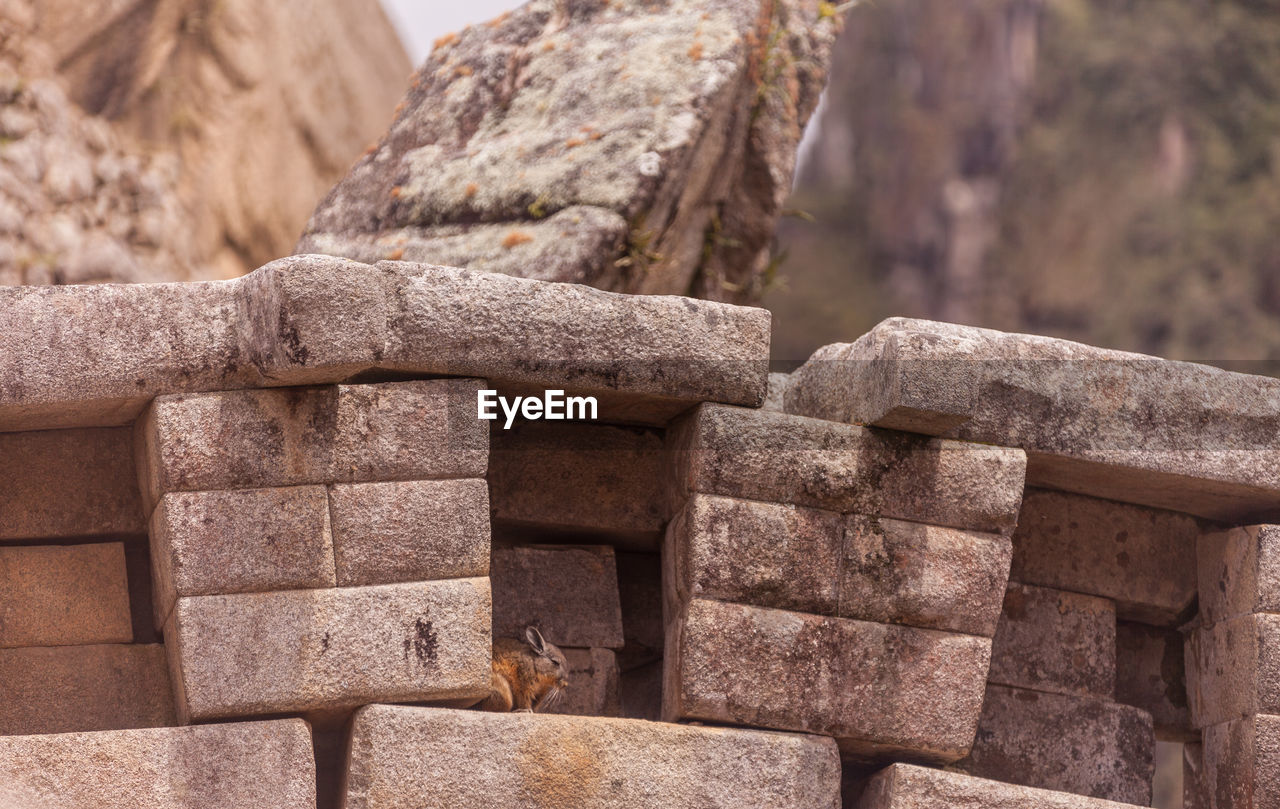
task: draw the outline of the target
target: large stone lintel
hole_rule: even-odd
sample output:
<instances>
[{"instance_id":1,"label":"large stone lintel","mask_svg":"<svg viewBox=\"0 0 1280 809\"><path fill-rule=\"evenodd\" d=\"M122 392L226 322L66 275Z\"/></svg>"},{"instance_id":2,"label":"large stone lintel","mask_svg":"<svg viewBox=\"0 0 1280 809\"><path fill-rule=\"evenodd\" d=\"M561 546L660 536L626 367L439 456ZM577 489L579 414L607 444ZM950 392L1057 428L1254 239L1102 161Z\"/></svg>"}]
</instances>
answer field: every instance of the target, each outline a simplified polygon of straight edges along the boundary
<instances>
[{"instance_id":1,"label":"large stone lintel","mask_svg":"<svg viewBox=\"0 0 1280 809\"><path fill-rule=\"evenodd\" d=\"M0 431L122 425L132 422L153 397L169 394L342 382L358 375L484 376L508 392L557 388L600 398L601 418L660 425L697 402L707 400L756 406L766 391L770 315L767 311L685 298L618 295L584 287L450 268L389 261L373 266L327 256L294 256L274 262L239 280L190 284L0 287L0 332L19 341L0 353Z\"/></svg>"},{"instance_id":2,"label":"large stone lintel","mask_svg":"<svg viewBox=\"0 0 1280 809\"><path fill-rule=\"evenodd\" d=\"M1064 340L902 318L890 318L854 343L825 346L795 373L785 401L787 412L1026 449L1030 484L1175 510L1226 521L1243 522L1280 514L1280 449L1274 439L1280 428L1280 380L1229 372L1206 366L1093 347Z\"/></svg>"}]
</instances>

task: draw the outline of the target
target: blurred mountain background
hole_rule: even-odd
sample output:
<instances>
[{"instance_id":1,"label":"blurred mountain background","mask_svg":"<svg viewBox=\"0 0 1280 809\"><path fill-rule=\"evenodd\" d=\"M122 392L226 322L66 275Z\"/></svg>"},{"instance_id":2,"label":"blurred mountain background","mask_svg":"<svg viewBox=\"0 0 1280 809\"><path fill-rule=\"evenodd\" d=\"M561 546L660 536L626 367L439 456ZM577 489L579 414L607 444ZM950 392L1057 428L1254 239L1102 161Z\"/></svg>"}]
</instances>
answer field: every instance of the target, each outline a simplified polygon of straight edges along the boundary
<instances>
[{"instance_id":1,"label":"blurred mountain background","mask_svg":"<svg viewBox=\"0 0 1280 809\"><path fill-rule=\"evenodd\" d=\"M1258 0L1189 0L1175 3L1104 0L867 0L849 13L821 112L797 176L793 218L783 224L777 243L787 257L765 302L775 313L775 357L797 361L825 343L852 339L887 315L906 315L1050 335L1170 357L1216 361L1280 359L1280 6Z\"/></svg>"}]
</instances>

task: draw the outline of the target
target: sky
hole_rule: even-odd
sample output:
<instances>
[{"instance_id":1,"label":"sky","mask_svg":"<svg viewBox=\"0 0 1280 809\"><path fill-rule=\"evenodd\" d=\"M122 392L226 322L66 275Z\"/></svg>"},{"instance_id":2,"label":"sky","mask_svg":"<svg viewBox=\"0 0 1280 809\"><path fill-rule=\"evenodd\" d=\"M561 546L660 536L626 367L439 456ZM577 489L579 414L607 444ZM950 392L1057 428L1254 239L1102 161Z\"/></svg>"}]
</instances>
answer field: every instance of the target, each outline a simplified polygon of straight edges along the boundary
<instances>
[{"instance_id":1,"label":"sky","mask_svg":"<svg viewBox=\"0 0 1280 809\"><path fill-rule=\"evenodd\" d=\"M495 17L504 11L515 8L522 4L523 0L467 0L460 2L453 0L382 0L384 6L397 28L415 66L420 65L430 51L432 42L444 34L461 29L465 25L483 22Z\"/></svg>"}]
</instances>

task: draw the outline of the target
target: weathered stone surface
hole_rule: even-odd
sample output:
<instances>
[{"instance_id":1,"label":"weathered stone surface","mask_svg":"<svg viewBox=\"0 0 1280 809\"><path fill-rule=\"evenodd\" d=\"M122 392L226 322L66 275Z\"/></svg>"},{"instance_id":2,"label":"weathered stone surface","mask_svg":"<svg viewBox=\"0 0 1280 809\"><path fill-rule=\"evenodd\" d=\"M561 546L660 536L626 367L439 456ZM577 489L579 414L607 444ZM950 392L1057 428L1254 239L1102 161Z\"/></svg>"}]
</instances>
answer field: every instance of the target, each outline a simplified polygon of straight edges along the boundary
<instances>
[{"instance_id":1,"label":"weathered stone surface","mask_svg":"<svg viewBox=\"0 0 1280 809\"><path fill-rule=\"evenodd\" d=\"M766 391L770 315L768 311L683 298L611 294L576 285L554 284L460 269L395 262L379 262L395 306L388 325L388 342L381 368L418 373L482 376L508 392L525 393L554 388L598 397L600 418L607 421L662 425L700 400L759 406Z\"/></svg>"},{"instance_id":2,"label":"weathered stone surface","mask_svg":"<svg viewBox=\"0 0 1280 809\"><path fill-rule=\"evenodd\" d=\"M134 7L111 0L39 0L34 34L47 48L75 103L94 113L116 133L170 159L179 156L171 182L198 226L190 236L160 232L164 242L186 240L207 273L231 278L262 262L286 253L317 200L384 127L413 67L384 11L376 1L263 4L249 0L224 0L212 14L185 6ZM190 19L199 19L201 36L190 35ZM176 280L176 268L161 266L169 279ZM144 203L152 195L139 191Z\"/></svg>"},{"instance_id":3,"label":"weathered stone surface","mask_svg":"<svg viewBox=\"0 0 1280 809\"><path fill-rule=\"evenodd\" d=\"M236 324L235 284L228 281L186 284L0 287L0 348L0 431L122 425L131 422L153 396L183 390L221 390L245 387L257 376L242 360Z\"/></svg>"},{"instance_id":4,"label":"weathered stone surface","mask_svg":"<svg viewBox=\"0 0 1280 809\"><path fill-rule=\"evenodd\" d=\"M838 613L841 617L954 631L988 638L995 634L1010 563L1011 543L1007 537L863 515L849 515L845 521Z\"/></svg>"},{"instance_id":5,"label":"weathered stone surface","mask_svg":"<svg viewBox=\"0 0 1280 809\"><path fill-rule=\"evenodd\" d=\"M298 711L345 708L380 701L424 701L478 697L488 694L490 675L489 587L487 579L477 578L368 587L180 598L164 631L181 719L186 721Z\"/></svg>"},{"instance_id":6,"label":"weathered stone surface","mask_svg":"<svg viewBox=\"0 0 1280 809\"><path fill-rule=\"evenodd\" d=\"M353 726L345 809L399 809L443 805L464 809L510 806L551 809L577 805L614 809L655 809L678 806L701 807L837 809L840 767L836 746L828 739L736 729L685 726L629 720L525 714L507 714L376 705L359 710Z\"/></svg>"},{"instance_id":7,"label":"weathered stone surface","mask_svg":"<svg viewBox=\"0 0 1280 809\"><path fill-rule=\"evenodd\" d=\"M784 400L786 391L790 387L791 377L789 373L769 373L768 386L764 403L761 405L761 409L776 412L785 412Z\"/></svg>"},{"instance_id":8,"label":"weathered stone surface","mask_svg":"<svg viewBox=\"0 0 1280 809\"><path fill-rule=\"evenodd\" d=\"M496 429L492 432L488 478L496 520L554 530L603 532L630 546L655 549L667 515L662 482L665 471L662 434L652 430L593 424L532 421L518 423L509 430Z\"/></svg>"},{"instance_id":9,"label":"weathered stone surface","mask_svg":"<svg viewBox=\"0 0 1280 809\"><path fill-rule=\"evenodd\" d=\"M480 576L488 575L490 551L488 487L483 479L437 480L333 485L330 492L338 585L349 586Z\"/></svg>"},{"instance_id":10,"label":"weathered stone surface","mask_svg":"<svg viewBox=\"0 0 1280 809\"><path fill-rule=\"evenodd\" d=\"M34 288L0 286L0 334L15 336L0 356L0 431L122 425L132 422L153 397L187 393L344 382L364 372L387 372L425 376L475 376L481 373L507 394L554 389L598 397L601 420L662 425L701 400L758 406L766 390L770 317L767 311L683 298L616 295L575 285L549 283L494 274L400 262L382 262L375 267L329 256L296 256L277 261L240 280L191 284L70 286ZM465 412L474 417L474 400Z\"/></svg>"},{"instance_id":11,"label":"weathered stone surface","mask_svg":"<svg viewBox=\"0 0 1280 809\"><path fill-rule=\"evenodd\" d=\"M333 464L338 481L406 480L451 477L482 477L487 466L488 426L474 417L478 391L488 385L480 379L441 379L394 383L338 386Z\"/></svg>"},{"instance_id":12,"label":"weathered stone surface","mask_svg":"<svg viewBox=\"0 0 1280 809\"><path fill-rule=\"evenodd\" d=\"M136 482L130 430L126 429L90 429L82 430L54 430L0 435L0 539L35 539L121 533L143 533L146 529Z\"/></svg>"},{"instance_id":13,"label":"weathered stone surface","mask_svg":"<svg viewBox=\"0 0 1280 809\"><path fill-rule=\"evenodd\" d=\"M4 683L5 700L0 700L0 736L43 734L169 726L176 722L171 688L163 644L106 644L102 645L17 648L0 650L0 682Z\"/></svg>"},{"instance_id":14,"label":"weathered stone surface","mask_svg":"<svg viewBox=\"0 0 1280 809\"><path fill-rule=\"evenodd\" d=\"M558 546L544 545L493 549L490 572L493 590L493 637L523 637L526 626L536 625L548 641L556 645L583 648L622 648L624 641L615 557L612 546Z\"/></svg>"},{"instance_id":15,"label":"weathered stone surface","mask_svg":"<svg viewBox=\"0 0 1280 809\"><path fill-rule=\"evenodd\" d=\"M843 518L836 513L794 506L696 494L673 520L668 530L664 561L671 568L667 586L670 609L676 611L691 598L705 598L834 616L839 596Z\"/></svg>"},{"instance_id":16,"label":"weathered stone surface","mask_svg":"<svg viewBox=\"0 0 1280 809\"><path fill-rule=\"evenodd\" d=\"M318 233L305 235L298 246L300 252L342 256L372 264L385 259L427 263L557 282L588 284L618 271L615 263L631 232L625 217L604 208L574 205L539 220L525 220L496 223L464 223L424 227L409 227L374 233Z\"/></svg>"},{"instance_id":17,"label":"weathered stone surface","mask_svg":"<svg viewBox=\"0 0 1280 809\"><path fill-rule=\"evenodd\" d=\"M162 626L178 597L328 587L335 586L334 544L331 538L328 497L324 486L189 492L170 492L162 497L151 517L151 553L156 626Z\"/></svg>"},{"instance_id":18,"label":"weathered stone surface","mask_svg":"<svg viewBox=\"0 0 1280 809\"><path fill-rule=\"evenodd\" d=\"M1023 488L1024 457L1021 451L920 437L770 412L706 404L696 409L669 430L666 443L675 466L673 499L679 504L691 493L699 492L920 521L944 526L1006 534L1014 528Z\"/></svg>"},{"instance_id":19,"label":"weathered stone surface","mask_svg":"<svg viewBox=\"0 0 1280 809\"><path fill-rule=\"evenodd\" d=\"M1255 525L1207 533L1199 538L1196 558L1199 586L1199 611L1201 620L1209 625L1254 612L1280 612L1280 525Z\"/></svg>"},{"instance_id":20,"label":"weathered stone surface","mask_svg":"<svg viewBox=\"0 0 1280 809\"><path fill-rule=\"evenodd\" d=\"M547 263L502 260L499 248L514 251L527 241L545 241L557 214L573 212L583 223L556 223L573 257L592 241L605 248L576 262L564 255L553 260L554 278L625 291L745 300L757 297L767 271L769 238L787 195L802 127L816 103L840 17L810 0L765 3L758 0L680 0L661 7L637 3L564 7L538 1L441 41L417 76L397 118L383 140L317 208L298 249L367 257L377 246L429 261L548 276Z\"/></svg>"},{"instance_id":21,"label":"weathered stone surface","mask_svg":"<svg viewBox=\"0 0 1280 809\"><path fill-rule=\"evenodd\" d=\"M1258 809L1280 805L1280 716L1256 715L1206 728L1204 732L1202 777L1204 794L1208 797L1208 806L1214 809Z\"/></svg>"},{"instance_id":22,"label":"weathered stone surface","mask_svg":"<svg viewBox=\"0 0 1280 809\"><path fill-rule=\"evenodd\" d=\"M971 636L694 599L669 630L665 660L664 719L692 719L818 733L834 737L848 756L874 758L908 755L921 760L948 762L964 757L974 739L990 653L990 640Z\"/></svg>"},{"instance_id":23,"label":"weathered stone surface","mask_svg":"<svg viewBox=\"0 0 1280 809\"><path fill-rule=\"evenodd\" d=\"M153 499L168 491L212 490L327 483L483 476L486 466L488 426L473 417L478 380L427 380L398 383L250 390L158 397L138 425L143 487Z\"/></svg>"},{"instance_id":24,"label":"weathered stone surface","mask_svg":"<svg viewBox=\"0 0 1280 809\"><path fill-rule=\"evenodd\" d=\"M1155 745L1151 717L1138 709L1094 698L1045 693L991 684L987 689L977 734L971 755L955 766L971 774L1017 784L1074 793L1144 806L1150 805Z\"/></svg>"},{"instance_id":25,"label":"weathered stone surface","mask_svg":"<svg viewBox=\"0 0 1280 809\"><path fill-rule=\"evenodd\" d=\"M1280 382L1274 378L1233 373L1211 367L1092 347L1064 340L892 317L852 344L834 344L819 350L795 375L786 399L787 412L1022 448L1027 451L1029 484L1180 511L1229 522L1263 521L1280 511L1280 452L1273 439L1280 429Z\"/></svg>"},{"instance_id":26,"label":"weathered stone surface","mask_svg":"<svg viewBox=\"0 0 1280 809\"><path fill-rule=\"evenodd\" d=\"M1003 608L993 642L989 681L998 684L1063 694L1111 698L1115 697L1117 640L1114 604L1106 599L1010 582L1004 597Z\"/></svg>"},{"instance_id":27,"label":"weathered stone surface","mask_svg":"<svg viewBox=\"0 0 1280 809\"><path fill-rule=\"evenodd\" d=\"M1131 805L1057 791L1029 787L901 763L885 768L871 779L858 802L850 809L955 809L959 807L980 807L984 809L1136 809Z\"/></svg>"},{"instance_id":28,"label":"weathered stone surface","mask_svg":"<svg viewBox=\"0 0 1280 809\"><path fill-rule=\"evenodd\" d=\"M1192 728L1188 703L1183 634L1176 630L1152 627L1142 624L1120 621L1116 628L1116 701L1146 710L1152 715L1157 739L1187 742L1199 741L1199 734Z\"/></svg>"},{"instance_id":29,"label":"weathered stone surface","mask_svg":"<svg viewBox=\"0 0 1280 809\"><path fill-rule=\"evenodd\" d=\"M1010 545L1008 538L856 514L846 518L836 513L791 505L695 494L669 526L666 559L670 566L669 610L678 611L679 604L696 597L865 620L951 630L990 637L995 629L1008 572Z\"/></svg>"},{"instance_id":30,"label":"weathered stone surface","mask_svg":"<svg viewBox=\"0 0 1280 809\"><path fill-rule=\"evenodd\" d=\"M615 552L624 640L624 646L617 654L619 667L624 672L634 668L650 664L661 659L665 642L661 559L659 553L633 553Z\"/></svg>"},{"instance_id":31,"label":"weathered stone surface","mask_svg":"<svg viewBox=\"0 0 1280 809\"><path fill-rule=\"evenodd\" d=\"M1171 625L1180 621L1196 595L1196 542L1203 528L1201 522L1185 515L1072 494L1028 488L1023 498L1022 509L1013 537L1014 551L1011 578L1020 582L1091 594L1114 600L1120 617L1157 625Z\"/></svg>"},{"instance_id":32,"label":"weathered stone surface","mask_svg":"<svg viewBox=\"0 0 1280 809\"><path fill-rule=\"evenodd\" d=\"M547 709L548 713L568 715L617 717L622 715L619 694L619 670L614 650L598 649L563 649L569 670L569 684L561 698Z\"/></svg>"},{"instance_id":33,"label":"weathered stone surface","mask_svg":"<svg viewBox=\"0 0 1280 809\"><path fill-rule=\"evenodd\" d=\"M315 773L310 730L302 719L180 727L8 737L0 738L0 771L5 774L0 796L11 801L4 806L26 809L222 809L231 806L312 809L315 805Z\"/></svg>"},{"instance_id":34,"label":"weathered stone surface","mask_svg":"<svg viewBox=\"0 0 1280 809\"><path fill-rule=\"evenodd\" d=\"M74 546L0 547L0 648L130 642L133 638L123 544L117 542Z\"/></svg>"},{"instance_id":35,"label":"weathered stone surface","mask_svg":"<svg viewBox=\"0 0 1280 809\"><path fill-rule=\"evenodd\" d=\"M621 716L629 718L659 721L662 717L663 662L658 660L620 673L619 689Z\"/></svg>"},{"instance_id":36,"label":"weathered stone surface","mask_svg":"<svg viewBox=\"0 0 1280 809\"><path fill-rule=\"evenodd\" d=\"M1192 631L1186 645L1187 692L1193 726L1199 728L1259 713L1280 714L1280 615L1259 614L1244 616Z\"/></svg>"}]
</instances>

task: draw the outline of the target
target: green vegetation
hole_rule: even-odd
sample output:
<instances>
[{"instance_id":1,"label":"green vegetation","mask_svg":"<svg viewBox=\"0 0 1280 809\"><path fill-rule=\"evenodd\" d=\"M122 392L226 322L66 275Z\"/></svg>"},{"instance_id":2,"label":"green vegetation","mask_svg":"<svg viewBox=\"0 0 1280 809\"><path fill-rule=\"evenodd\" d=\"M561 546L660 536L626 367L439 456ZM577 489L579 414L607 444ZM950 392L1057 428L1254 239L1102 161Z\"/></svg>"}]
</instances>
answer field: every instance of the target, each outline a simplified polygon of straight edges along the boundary
<instances>
[{"instance_id":1,"label":"green vegetation","mask_svg":"<svg viewBox=\"0 0 1280 809\"><path fill-rule=\"evenodd\" d=\"M1259 0L1197 0L1179 3L1132 0L879 0L852 11L830 89L827 125L794 203L816 213L817 224L786 223L781 234L793 257L788 295L769 298L785 326L790 311L811 309L826 319L826 334L779 334L782 350L795 355L834 339L851 339L890 313L957 319L1004 329L1042 332L1109 346L1206 361L1280 359L1280 6ZM994 189L993 203L980 219L960 221L951 202L957 189ZM984 238L975 281L955 258L960 238Z\"/></svg>"}]
</instances>

